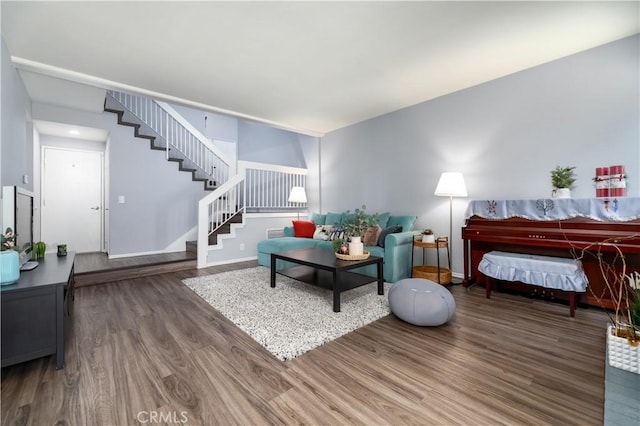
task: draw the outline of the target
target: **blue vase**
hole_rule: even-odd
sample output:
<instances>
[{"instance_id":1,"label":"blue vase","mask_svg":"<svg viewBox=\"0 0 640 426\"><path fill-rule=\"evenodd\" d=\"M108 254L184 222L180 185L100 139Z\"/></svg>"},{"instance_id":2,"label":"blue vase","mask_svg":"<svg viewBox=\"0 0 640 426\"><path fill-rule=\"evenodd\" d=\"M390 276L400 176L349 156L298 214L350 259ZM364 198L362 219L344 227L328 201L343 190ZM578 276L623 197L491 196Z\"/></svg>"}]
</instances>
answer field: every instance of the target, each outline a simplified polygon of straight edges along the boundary
<instances>
[{"instance_id":1,"label":"blue vase","mask_svg":"<svg viewBox=\"0 0 640 426\"><path fill-rule=\"evenodd\" d=\"M18 251L10 250L0 252L0 285L9 285L14 283L18 281L20 274L19 256Z\"/></svg>"}]
</instances>

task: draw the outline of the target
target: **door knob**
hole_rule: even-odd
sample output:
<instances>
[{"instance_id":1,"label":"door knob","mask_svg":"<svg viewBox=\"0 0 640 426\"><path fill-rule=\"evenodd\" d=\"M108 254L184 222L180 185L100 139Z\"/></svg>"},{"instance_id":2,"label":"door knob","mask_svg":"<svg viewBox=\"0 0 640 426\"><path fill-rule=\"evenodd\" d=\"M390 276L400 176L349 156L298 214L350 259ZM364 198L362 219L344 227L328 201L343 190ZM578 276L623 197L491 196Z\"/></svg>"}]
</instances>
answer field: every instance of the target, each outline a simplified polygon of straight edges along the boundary
<instances>
[{"instance_id":1,"label":"door knob","mask_svg":"<svg viewBox=\"0 0 640 426\"><path fill-rule=\"evenodd\" d=\"M93 210L98 210L101 208L98 206L90 208Z\"/></svg>"}]
</instances>

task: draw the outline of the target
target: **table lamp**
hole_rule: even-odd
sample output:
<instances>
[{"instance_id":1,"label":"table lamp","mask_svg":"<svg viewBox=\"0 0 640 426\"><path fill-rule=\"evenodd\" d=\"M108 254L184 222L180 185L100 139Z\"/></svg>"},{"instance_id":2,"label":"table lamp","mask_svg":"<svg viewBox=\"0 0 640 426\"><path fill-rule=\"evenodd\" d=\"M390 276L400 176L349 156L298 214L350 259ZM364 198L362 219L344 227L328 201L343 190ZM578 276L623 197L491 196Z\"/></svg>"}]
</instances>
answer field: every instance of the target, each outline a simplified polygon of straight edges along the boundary
<instances>
[{"instance_id":1,"label":"table lamp","mask_svg":"<svg viewBox=\"0 0 640 426\"><path fill-rule=\"evenodd\" d=\"M304 187L294 186L291 190L288 200L289 203L295 203L299 204L303 203L307 203L307 199ZM298 210L298 220L300 219L299 214L299 207Z\"/></svg>"}]
</instances>

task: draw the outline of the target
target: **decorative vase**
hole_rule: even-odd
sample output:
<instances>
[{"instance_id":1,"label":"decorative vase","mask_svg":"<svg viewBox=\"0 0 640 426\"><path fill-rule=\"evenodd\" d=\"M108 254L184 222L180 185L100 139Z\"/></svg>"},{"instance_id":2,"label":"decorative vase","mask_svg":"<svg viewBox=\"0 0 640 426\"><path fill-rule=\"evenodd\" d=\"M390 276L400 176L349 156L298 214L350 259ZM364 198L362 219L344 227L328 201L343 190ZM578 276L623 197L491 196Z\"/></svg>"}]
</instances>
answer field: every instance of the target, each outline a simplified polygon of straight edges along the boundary
<instances>
[{"instance_id":1,"label":"decorative vase","mask_svg":"<svg viewBox=\"0 0 640 426\"><path fill-rule=\"evenodd\" d=\"M0 252L0 285L9 285L14 283L18 281L20 275L20 271L19 256L18 252L14 250L9 250Z\"/></svg>"},{"instance_id":2,"label":"decorative vase","mask_svg":"<svg viewBox=\"0 0 640 426\"><path fill-rule=\"evenodd\" d=\"M552 198L571 198L571 192L570 188L556 188L552 190Z\"/></svg>"},{"instance_id":3,"label":"decorative vase","mask_svg":"<svg viewBox=\"0 0 640 426\"><path fill-rule=\"evenodd\" d=\"M609 324L607 330L607 345L608 361L610 366L635 373L640 375L640 345L631 345L627 339L627 338L614 335L614 329L613 325Z\"/></svg>"},{"instance_id":4,"label":"decorative vase","mask_svg":"<svg viewBox=\"0 0 640 426\"><path fill-rule=\"evenodd\" d=\"M364 246L362 242L361 241L361 237L351 237L351 241L349 244L349 254L352 255L362 255L364 252Z\"/></svg>"}]
</instances>

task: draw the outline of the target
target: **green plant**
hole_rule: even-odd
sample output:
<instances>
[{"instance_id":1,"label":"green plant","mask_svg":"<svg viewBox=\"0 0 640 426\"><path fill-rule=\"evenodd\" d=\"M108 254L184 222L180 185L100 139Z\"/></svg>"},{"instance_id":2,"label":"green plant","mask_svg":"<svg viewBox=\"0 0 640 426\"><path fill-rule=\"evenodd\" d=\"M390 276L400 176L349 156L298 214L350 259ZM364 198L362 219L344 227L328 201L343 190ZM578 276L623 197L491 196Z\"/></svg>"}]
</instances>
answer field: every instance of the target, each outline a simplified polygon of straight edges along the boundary
<instances>
[{"instance_id":1,"label":"green plant","mask_svg":"<svg viewBox=\"0 0 640 426\"><path fill-rule=\"evenodd\" d=\"M344 243L345 242L343 239L337 238L332 241L332 248L334 252L339 252L340 248Z\"/></svg>"},{"instance_id":2,"label":"green plant","mask_svg":"<svg viewBox=\"0 0 640 426\"><path fill-rule=\"evenodd\" d=\"M39 241L34 244L33 249L33 253L34 259L43 259L46 251L46 245L43 241Z\"/></svg>"},{"instance_id":3,"label":"green plant","mask_svg":"<svg viewBox=\"0 0 640 426\"><path fill-rule=\"evenodd\" d=\"M350 237L362 237L368 228L375 225L377 222L379 214L377 213L370 215L366 215L366 205L362 205L361 209L355 209L354 213L351 215L349 210L346 211L347 218L342 225L346 234Z\"/></svg>"},{"instance_id":4,"label":"green plant","mask_svg":"<svg viewBox=\"0 0 640 426\"><path fill-rule=\"evenodd\" d=\"M1 238L0 251L13 250L15 247L15 234L12 229L13 228L8 227L2 235Z\"/></svg>"},{"instance_id":5,"label":"green plant","mask_svg":"<svg viewBox=\"0 0 640 426\"><path fill-rule=\"evenodd\" d=\"M574 254L574 258L581 260L586 256L591 256L597 259L598 265L604 284L604 290L596 292L592 286L587 286L588 290L600 306L604 308L613 328L613 332L616 336L626 338L631 346L640 345L640 273L636 272L627 273L627 265L625 256L619 244L626 239L635 237L630 237L611 237L600 242L592 243ZM602 251L604 246L614 253L606 258Z\"/></svg>"},{"instance_id":6,"label":"green plant","mask_svg":"<svg viewBox=\"0 0 640 426\"><path fill-rule=\"evenodd\" d=\"M640 273L636 271L632 273L627 276L628 282L628 290L630 294L629 301L629 307L630 319L631 323L636 330L640 331Z\"/></svg>"},{"instance_id":7,"label":"green plant","mask_svg":"<svg viewBox=\"0 0 640 426\"><path fill-rule=\"evenodd\" d=\"M553 170L551 172L551 180L553 187L558 188L571 188L575 181L575 177L574 172L575 167L564 167L558 166Z\"/></svg>"}]
</instances>

